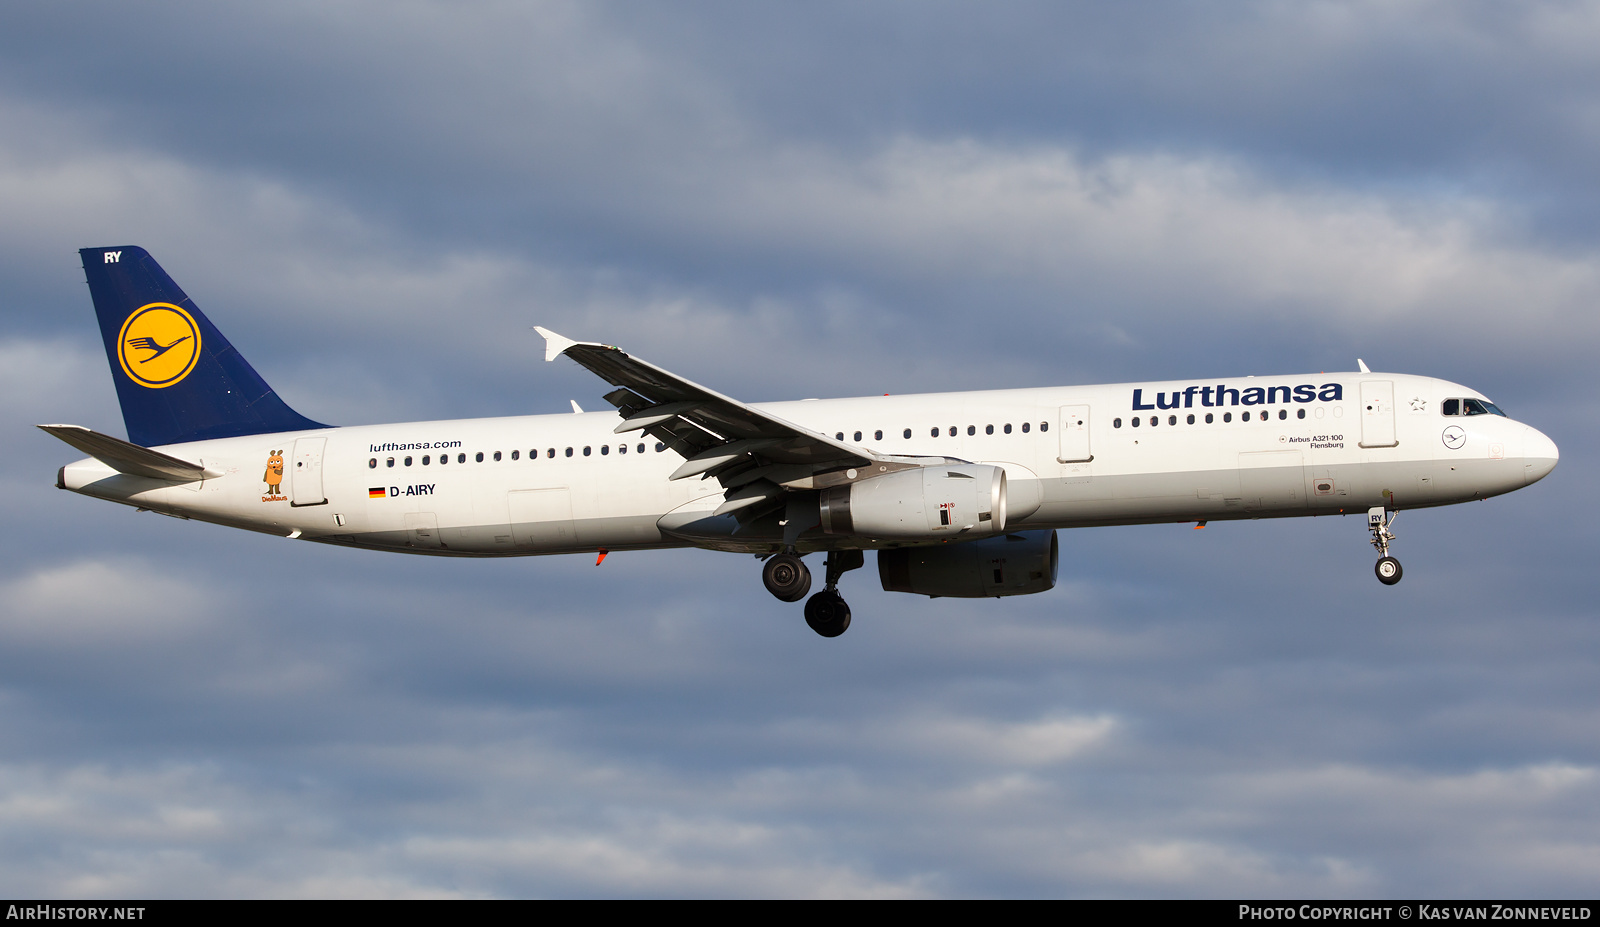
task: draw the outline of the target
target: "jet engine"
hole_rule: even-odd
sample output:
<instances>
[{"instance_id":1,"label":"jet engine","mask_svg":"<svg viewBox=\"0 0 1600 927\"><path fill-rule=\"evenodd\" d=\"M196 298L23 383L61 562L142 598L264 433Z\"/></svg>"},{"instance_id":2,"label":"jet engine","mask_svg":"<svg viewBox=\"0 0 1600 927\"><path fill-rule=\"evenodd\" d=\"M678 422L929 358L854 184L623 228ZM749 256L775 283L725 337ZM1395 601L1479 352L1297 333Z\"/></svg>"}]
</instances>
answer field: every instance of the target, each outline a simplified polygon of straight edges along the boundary
<instances>
[{"instance_id":1,"label":"jet engine","mask_svg":"<svg viewBox=\"0 0 1600 927\"><path fill-rule=\"evenodd\" d=\"M934 466L898 471L821 491L819 502L822 530L829 535L853 535L876 539L929 539L990 535L1003 531L1006 521L1006 477L1003 468L984 465L963 464Z\"/></svg>"},{"instance_id":2,"label":"jet engine","mask_svg":"<svg viewBox=\"0 0 1600 927\"><path fill-rule=\"evenodd\" d=\"M1047 591L1055 586L1059 563L1058 541L1055 530L1032 530L948 545L888 549L877 552L880 580L885 591L919 594L935 597L996 597L1031 594Z\"/></svg>"}]
</instances>

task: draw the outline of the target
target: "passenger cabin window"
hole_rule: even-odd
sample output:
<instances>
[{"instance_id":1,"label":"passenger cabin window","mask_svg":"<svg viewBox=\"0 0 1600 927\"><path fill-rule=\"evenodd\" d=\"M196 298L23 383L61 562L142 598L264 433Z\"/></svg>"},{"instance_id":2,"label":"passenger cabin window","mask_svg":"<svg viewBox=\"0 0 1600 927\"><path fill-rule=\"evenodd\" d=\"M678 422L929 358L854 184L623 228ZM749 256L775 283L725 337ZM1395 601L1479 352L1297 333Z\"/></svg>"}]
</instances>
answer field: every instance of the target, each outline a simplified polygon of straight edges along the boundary
<instances>
[{"instance_id":1,"label":"passenger cabin window","mask_svg":"<svg viewBox=\"0 0 1600 927\"><path fill-rule=\"evenodd\" d=\"M377 466L377 459L372 457L369 461L369 468L375 469Z\"/></svg>"},{"instance_id":2,"label":"passenger cabin window","mask_svg":"<svg viewBox=\"0 0 1600 927\"><path fill-rule=\"evenodd\" d=\"M387 467L392 468L395 466L395 458L391 457L386 459L386 463Z\"/></svg>"},{"instance_id":3,"label":"passenger cabin window","mask_svg":"<svg viewBox=\"0 0 1600 927\"><path fill-rule=\"evenodd\" d=\"M910 439L912 436L912 430L908 428L903 431L903 437L906 439Z\"/></svg>"},{"instance_id":4,"label":"passenger cabin window","mask_svg":"<svg viewBox=\"0 0 1600 927\"><path fill-rule=\"evenodd\" d=\"M883 438L883 434L882 430L878 430L874 432L874 436L875 440L881 441Z\"/></svg>"},{"instance_id":5,"label":"passenger cabin window","mask_svg":"<svg viewBox=\"0 0 1600 927\"><path fill-rule=\"evenodd\" d=\"M457 463L466 463L466 457L465 453L461 453L457 455Z\"/></svg>"},{"instance_id":6,"label":"passenger cabin window","mask_svg":"<svg viewBox=\"0 0 1600 927\"><path fill-rule=\"evenodd\" d=\"M445 465L449 463L450 459L448 455L440 455L439 460L439 465Z\"/></svg>"},{"instance_id":7,"label":"passenger cabin window","mask_svg":"<svg viewBox=\"0 0 1600 927\"><path fill-rule=\"evenodd\" d=\"M1119 418L1114 418L1113 423L1113 427L1118 429L1122 427L1122 420Z\"/></svg>"},{"instance_id":8,"label":"passenger cabin window","mask_svg":"<svg viewBox=\"0 0 1600 927\"><path fill-rule=\"evenodd\" d=\"M574 448L569 446L565 450L565 456L569 458L573 456L574 452Z\"/></svg>"},{"instance_id":9,"label":"passenger cabin window","mask_svg":"<svg viewBox=\"0 0 1600 927\"><path fill-rule=\"evenodd\" d=\"M493 460L498 462L502 460L502 455L500 451L495 451L497 452L493 452Z\"/></svg>"},{"instance_id":10,"label":"passenger cabin window","mask_svg":"<svg viewBox=\"0 0 1600 927\"><path fill-rule=\"evenodd\" d=\"M1022 433L1028 433L1031 428L1031 423L1023 422L1021 427Z\"/></svg>"},{"instance_id":11,"label":"passenger cabin window","mask_svg":"<svg viewBox=\"0 0 1600 927\"><path fill-rule=\"evenodd\" d=\"M1006 434L1012 434L1012 426L1009 422L1003 425L1003 432Z\"/></svg>"},{"instance_id":12,"label":"passenger cabin window","mask_svg":"<svg viewBox=\"0 0 1600 927\"><path fill-rule=\"evenodd\" d=\"M480 462L480 463L484 461L484 452L476 452L475 457L475 462Z\"/></svg>"},{"instance_id":13,"label":"passenger cabin window","mask_svg":"<svg viewBox=\"0 0 1600 927\"><path fill-rule=\"evenodd\" d=\"M991 424L987 424L985 430L986 435L994 435L994 426Z\"/></svg>"},{"instance_id":14,"label":"passenger cabin window","mask_svg":"<svg viewBox=\"0 0 1600 927\"><path fill-rule=\"evenodd\" d=\"M609 456L609 444L601 447L600 451L603 456Z\"/></svg>"},{"instance_id":15,"label":"passenger cabin window","mask_svg":"<svg viewBox=\"0 0 1600 927\"><path fill-rule=\"evenodd\" d=\"M1210 424L1214 422L1214 413L1206 413L1205 418L1205 423Z\"/></svg>"},{"instance_id":16,"label":"passenger cabin window","mask_svg":"<svg viewBox=\"0 0 1600 927\"><path fill-rule=\"evenodd\" d=\"M858 442L862 441L862 432L856 431L853 435L853 441Z\"/></svg>"},{"instance_id":17,"label":"passenger cabin window","mask_svg":"<svg viewBox=\"0 0 1600 927\"><path fill-rule=\"evenodd\" d=\"M404 466L409 467L413 465L413 457L407 456L403 459Z\"/></svg>"},{"instance_id":18,"label":"passenger cabin window","mask_svg":"<svg viewBox=\"0 0 1600 927\"><path fill-rule=\"evenodd\" d=\"M519 459L520 450L513 450L511 453L511 459L514 461Z\"/></svg>"},{"instance_id":19,"label":"passenger cabin window","mask_svg":"<svg viewBox=\"0 0 1600 927\"><path fill-rule=\"evenodd\" d=\"M422 458L422 465L426 466L430 464L431 459L429 455L424 455Z\"/></svg>"}]
</instances>

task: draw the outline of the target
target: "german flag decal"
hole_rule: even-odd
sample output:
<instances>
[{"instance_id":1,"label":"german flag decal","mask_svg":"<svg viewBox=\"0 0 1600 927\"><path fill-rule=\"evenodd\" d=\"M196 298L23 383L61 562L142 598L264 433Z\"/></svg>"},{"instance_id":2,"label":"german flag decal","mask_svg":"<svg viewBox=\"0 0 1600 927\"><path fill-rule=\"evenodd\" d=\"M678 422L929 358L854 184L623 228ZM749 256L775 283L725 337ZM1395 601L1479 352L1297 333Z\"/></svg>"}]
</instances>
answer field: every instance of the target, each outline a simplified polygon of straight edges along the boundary
<instances>
[{"instance_id":1,"label":"german flag decal","mask_svg":"<svg viewBox=\"0 0 1600 927\"><path fill-rule=\"evenodd\" d=\"M373 487L369 489L369 499L384 498L387 496L387 490L383 487Z\"/></svg>"}]
</instances>

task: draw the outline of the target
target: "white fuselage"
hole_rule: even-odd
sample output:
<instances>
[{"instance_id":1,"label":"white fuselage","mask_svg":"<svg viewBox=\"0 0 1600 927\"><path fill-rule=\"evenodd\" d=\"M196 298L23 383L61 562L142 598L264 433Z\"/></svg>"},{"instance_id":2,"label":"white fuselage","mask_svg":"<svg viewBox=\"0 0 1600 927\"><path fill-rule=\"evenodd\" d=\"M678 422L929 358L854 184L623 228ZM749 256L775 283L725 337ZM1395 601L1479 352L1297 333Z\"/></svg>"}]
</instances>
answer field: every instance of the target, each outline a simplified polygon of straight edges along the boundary
<instances>
[{"instance_id":1,"label":"white fuselage","mask_svg":"<svg viewBox=\"0 0 1600 927\"><path fill-rule=\"evenodd\" d=\"M1510 492L1546 475L1559 457L1553 442L1530 427L1500 415L1443 416L1440 409L1447 398L1484 398L1475 391L1433 378L1373 373L1287 376L801 401L757 406L780 418L885 455L946 457L1005 466L1011 530L1329 514L1450 504ZM438 555L495 556L691 545L733 550L776 550L773 538L673 534L662 530L712 511L724 498L717 480L668 480L683 458L638 434L613 434L619 417L608 412L358 426L204 441L159 449L224 475L188 484L122 475L91 457L61 469L60 487L177 516L319 541ZM839 544L814 529L799 540L801 551ZM872 538L855 538L845 546L880 547Z\"/></svg>"}]
</instances>

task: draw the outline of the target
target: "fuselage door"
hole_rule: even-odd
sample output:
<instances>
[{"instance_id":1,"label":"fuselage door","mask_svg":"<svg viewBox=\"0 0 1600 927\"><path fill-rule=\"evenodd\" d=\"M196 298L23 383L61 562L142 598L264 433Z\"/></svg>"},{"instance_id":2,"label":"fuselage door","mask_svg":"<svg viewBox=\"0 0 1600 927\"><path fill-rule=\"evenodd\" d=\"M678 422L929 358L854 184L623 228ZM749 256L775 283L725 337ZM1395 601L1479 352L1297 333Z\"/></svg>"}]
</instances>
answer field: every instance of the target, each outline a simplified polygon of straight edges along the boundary
<instances>
[{"instance_id":1,"label":"fuselage door","mask_svg":"<svg viewBox=\"0 0 1600 927\"><path fill-rule=\"evenodd\" d=\"M1086 405L1061 406L1058 462L1064 464L1086 464L1093 459L1090 444L1090 407Z\"/></svg>"},{"instance_id":2,"label":"fuselage door","mask_svg":"<svg viewBox=\"0 0 1600 927\"><path fill-rule=\"evenodd\" d=\"M291 506L313 506L327 503L323 485L322 463L326 437L298 438L294 444L291 477Z\"/></svg>"},{"instance_id":3,"label":"fuselage door","mask_svg":"<svg viewBox=\"0 0 1600 927\"><path fill-rule=\"evenodd\" d=\"M1364 448L1392 447L1397 445L1393 381L1383 380L1379 381L1361 381L1360 386L1362 434L1360 446Z\"/></svg>"}]
</instances>

